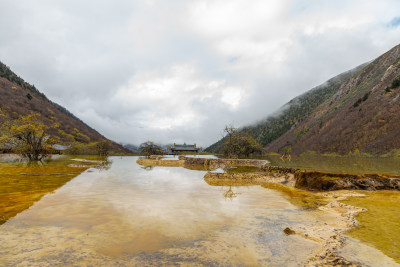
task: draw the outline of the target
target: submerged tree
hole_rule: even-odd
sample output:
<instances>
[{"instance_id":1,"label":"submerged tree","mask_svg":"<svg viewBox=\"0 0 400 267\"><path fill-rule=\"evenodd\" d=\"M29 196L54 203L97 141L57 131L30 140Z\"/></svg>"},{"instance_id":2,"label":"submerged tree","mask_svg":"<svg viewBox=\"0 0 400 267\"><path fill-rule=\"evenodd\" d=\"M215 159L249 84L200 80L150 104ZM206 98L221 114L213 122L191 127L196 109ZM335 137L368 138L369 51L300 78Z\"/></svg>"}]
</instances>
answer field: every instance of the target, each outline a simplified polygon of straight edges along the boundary
<instances>
[{"instance_id":1,"label":"submerged tree","mask_svg":"<svg viewBox=\"0 0 400 267\"><path fill-rule=\"evenodd\" d=\"M151 141L147 141L147 142L142 143L139 148L140 152L147 156L154 155L163 155L164 153L164 152L161 147L155 144Z\"/></svg>"},{"instance_id":2,"label":"submerged tree","mask_svg":"<svg viewBox=\"0 0 400 267\"><path fill-rule=\"evenodd\" d=\"M263 149L261 145L249 134L245 132L240 132L231 126L226 126L225 130L224 130L227 134L223 148L224 155L230 157L238 157L242 156L247 157L251 154L258 153L262 153Z\"/></svg>"},{"instance_id":3,"label":"submerged tree","mask_svg":"<svg viewBox=\"0 0 400 267\"><path fill-rule=\"evenodd\" d=\"M31 161L37 161L42 159L48 155L52 148L52 144L56 141L50 137L49 132L50 127L46 125L38 119L41 114L35 113L31 113L25 116L20 115L18 119L12 120L8 120L2 124L2 135L0 139L2 143L12 147L15 152L20 154Z\"/></svg>"}]
</instances>

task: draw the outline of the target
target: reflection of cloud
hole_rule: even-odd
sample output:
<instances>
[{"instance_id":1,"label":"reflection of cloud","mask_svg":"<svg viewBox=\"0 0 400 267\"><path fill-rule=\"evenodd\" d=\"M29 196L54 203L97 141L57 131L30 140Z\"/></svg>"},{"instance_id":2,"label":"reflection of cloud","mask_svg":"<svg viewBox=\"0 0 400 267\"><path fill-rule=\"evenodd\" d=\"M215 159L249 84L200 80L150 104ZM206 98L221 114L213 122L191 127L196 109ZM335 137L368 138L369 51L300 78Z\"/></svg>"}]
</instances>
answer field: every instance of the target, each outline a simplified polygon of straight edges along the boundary
<instances>
[{"instance_id":1,"label":"reflection of cloud","mask_svg":"<svg viewBox=\"0 0 400 267\"><path fill-rule=\"evenodd\" d=\"M156 228L168 236L182 236L199 234L203 231L213 231L212 227L217 229L221 226L236 221L237 214L242 204L238 198L234 203L224 201L218 188L213 188L206 185L202 178L205 172L196 172L180 168L164 168L156 167L150 172L140 171L128 174L121 169L125 174L120 173L109 176L114 179L100 179L90 187L91 194L96 195L108 187L108 191L104 196L107 201L105 204L111 206L117 214L123 214L127 222L131 223L133 228L150 229ZM88 189L86 187L83 194L87 194ZM78 191L73 194L79 195Z\"/></svg>"},{"instance_id":2,"label":"reflection of cloud","mask_svg":"<svg viewBox=\"0 0 400 267\"><path fill-rule=\"evenodd\" d=\"M234 122L237 127L262 119L292 98L342 72L376 57L400 42L400 31L398 13L400 2L396 0L374 1L308 1L276 0L272 1L216 0L176 0L96 1L96 5L83 1L60 2L39 0L42 4L30 1L1 1L0 6L0 24L8 26L0 28L0 59L28 81L34 84L50 98L64 106L93 127L116 141L139 143L151 139L157 142L195 142L205 146L218 139L225 124ZM25 14L16 19L14 14Z\"/></svg>"}]
</instances>

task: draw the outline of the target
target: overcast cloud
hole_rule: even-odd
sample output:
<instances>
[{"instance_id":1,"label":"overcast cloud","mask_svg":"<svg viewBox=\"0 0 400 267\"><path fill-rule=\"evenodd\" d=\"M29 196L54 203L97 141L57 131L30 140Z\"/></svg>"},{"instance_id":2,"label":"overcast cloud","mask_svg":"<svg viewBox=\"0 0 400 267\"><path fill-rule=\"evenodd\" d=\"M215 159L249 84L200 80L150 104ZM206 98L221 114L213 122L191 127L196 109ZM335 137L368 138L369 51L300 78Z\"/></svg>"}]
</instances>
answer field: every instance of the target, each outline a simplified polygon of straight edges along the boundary
<instances>
[{"instance_id":1,"label":"overcast cloud","mask_svg":"<svg viewBox=\"0 0 400 267\"><path fill-rule=\"evenodd\" d=\"M162 143L185 142L208 146L220 138L224 125L231 123L238 127L253 123L273 112L292 98L344 71L371 60L400 43L400 0L338 0L334 1L312 0L307 1L293 0L207 0L116 0L112 1L54 0L0 0L0 60L54 101L62 105L105 136L118 142L138 144L150 140Z\"/></svg>"}]
</instances>

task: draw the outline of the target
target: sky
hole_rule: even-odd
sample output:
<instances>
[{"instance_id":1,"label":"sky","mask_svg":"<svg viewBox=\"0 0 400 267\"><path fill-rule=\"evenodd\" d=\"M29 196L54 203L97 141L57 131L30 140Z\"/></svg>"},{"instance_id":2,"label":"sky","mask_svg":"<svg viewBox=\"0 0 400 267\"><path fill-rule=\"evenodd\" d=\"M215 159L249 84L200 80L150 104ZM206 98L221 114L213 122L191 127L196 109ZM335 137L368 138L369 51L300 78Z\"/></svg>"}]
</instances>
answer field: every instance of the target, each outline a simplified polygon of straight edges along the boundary
<instances>
[{"instance_id":1,"label":"sky","mask_svg":"<svg viewBox=\"0 0 400 267\"><path fill-rule=\"evenodd\" d=\"M28 82L33 84L51 100L65 107L82 120L108 138L121 143L139 144L148 140L162 144L187 142L205 147L220 139L225 125L232 124L237 127L253 124L277 110L291 99L343 72L375 58L400 43L400 1L396 0L226 0L67 0L0 0L0 60Z\"/></svg>"}]
</instances>

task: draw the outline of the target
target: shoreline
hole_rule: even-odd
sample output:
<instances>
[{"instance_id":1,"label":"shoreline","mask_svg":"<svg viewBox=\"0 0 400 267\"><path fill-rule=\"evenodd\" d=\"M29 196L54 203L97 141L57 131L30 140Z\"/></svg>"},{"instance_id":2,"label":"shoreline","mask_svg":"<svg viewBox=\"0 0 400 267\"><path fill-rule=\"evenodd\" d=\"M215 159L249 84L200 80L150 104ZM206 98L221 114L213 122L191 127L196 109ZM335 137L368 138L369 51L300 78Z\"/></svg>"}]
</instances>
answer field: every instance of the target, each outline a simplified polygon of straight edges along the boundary
<instances>
[{"instance_id":1,"label":"shoreline","mask_svg":"<svg viewBox=\"0 0 400 267\"><path fill-rule=\"evenodd\" d=\"M323 193L315 193L318 195L325 197L329 199L329 203L316 209L320 212L324 213L322 217L326 217L330 218L329 223L325 222L313 223L297 227L293 227L294 234L295 234L314 241L320 244L318 249L314 251L312 256L307 261L304 266L356 266L362 266L356 262L352 262L341 256L338 250L346 245L346 240L345 233L351 229L360 226L360 224L355 217L361 212L368 211L365 209L338 202L346 199L349 197L363 197L366 195L349 191L345 192L339 191L335 192Z\"/></svg>"}]
</instances>

